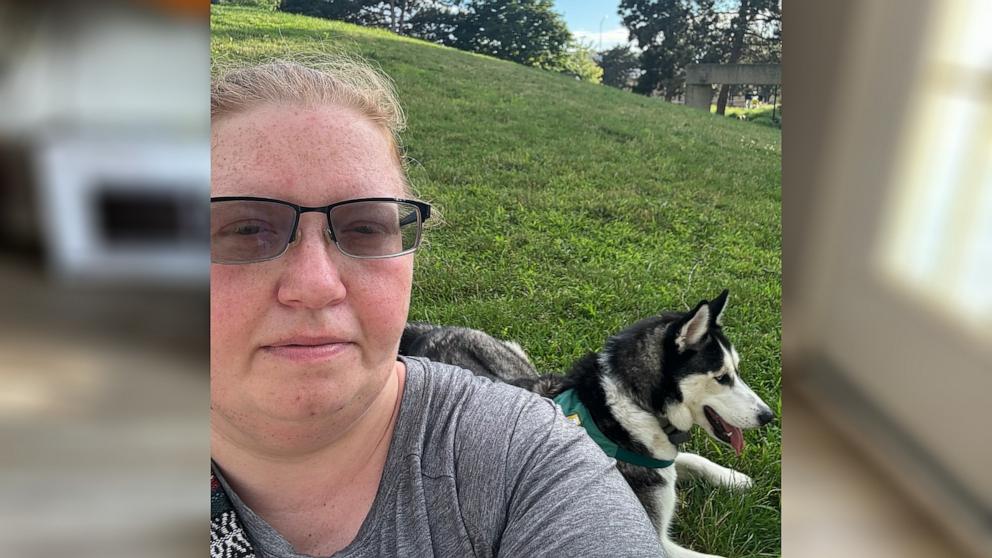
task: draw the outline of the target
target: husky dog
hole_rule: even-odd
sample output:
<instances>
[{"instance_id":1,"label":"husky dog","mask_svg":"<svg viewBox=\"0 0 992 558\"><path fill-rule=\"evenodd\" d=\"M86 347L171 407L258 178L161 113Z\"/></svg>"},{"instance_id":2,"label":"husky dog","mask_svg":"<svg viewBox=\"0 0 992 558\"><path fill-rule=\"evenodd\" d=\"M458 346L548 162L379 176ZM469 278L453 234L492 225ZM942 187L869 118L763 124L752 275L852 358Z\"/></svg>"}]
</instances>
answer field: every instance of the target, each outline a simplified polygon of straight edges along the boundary
<instances>
[{"instance_id":1,"label":"husky dog","mask_svg":"<svg viewBox=\"0 0 992 558\"><path fill-rule=\"evenodd\" d=\"M713 557L680 547L667 536L676 506L675 484L677 475L701 478L711 483L736 488L750 488L753 479L695 454L678 452L678 445L686 440L693 424L701 427L712 437L731 446L739 456L744 446L743 429L761 427L775 418L769 407L745 383L738 373L739 355L722 331L721 318L729 294L726 290L712 301L702 301L687 313L668 312L638 322L608 338L602 351L581 357L566 375L540 375L518 344L500 340L473 329L409 323L401 340L400 354L424 357L466 368L480 375L516 385L556 400L570 419L582 425L607 453L617 459L617 465L652 520L668 556L675 558Z\"/></svg>"}]
</instances>

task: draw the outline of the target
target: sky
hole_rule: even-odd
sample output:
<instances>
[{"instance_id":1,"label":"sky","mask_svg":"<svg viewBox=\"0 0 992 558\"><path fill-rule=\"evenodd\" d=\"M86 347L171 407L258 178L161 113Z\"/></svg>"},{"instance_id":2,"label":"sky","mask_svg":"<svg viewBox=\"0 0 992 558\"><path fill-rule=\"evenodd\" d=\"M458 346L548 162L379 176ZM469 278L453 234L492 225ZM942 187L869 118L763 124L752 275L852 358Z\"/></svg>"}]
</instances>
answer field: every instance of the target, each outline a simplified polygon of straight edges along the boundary
<instances>
[{"instance_id":1,"label":"sky","mask_svg":"<svg viewBox=\"0 0 992 558\"><path fill-rule=\"evenodd\" d=\"M596 50L600 50L600 29L602 29L602 49L607 49L617 45L627 43L628 33L617 13L620 0L555 0L554 5L557 12L562 14L569 29L576 38L587 44L591 43Z\"/></svg>"}]
</instances>

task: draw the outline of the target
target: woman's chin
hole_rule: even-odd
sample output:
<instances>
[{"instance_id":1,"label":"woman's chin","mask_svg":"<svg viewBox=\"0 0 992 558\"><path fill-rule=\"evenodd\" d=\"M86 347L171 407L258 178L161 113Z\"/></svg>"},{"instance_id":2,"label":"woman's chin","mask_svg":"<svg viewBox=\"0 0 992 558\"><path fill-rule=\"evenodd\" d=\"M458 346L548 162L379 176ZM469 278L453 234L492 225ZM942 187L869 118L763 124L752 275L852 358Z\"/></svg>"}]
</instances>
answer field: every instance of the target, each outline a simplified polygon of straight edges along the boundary
<instances>
[{"instance_id":1,"label":"woman's chin","mask_svg":"<svg viewBox=\"0 0 992 558\"><path fill-rule=\"evenodd\" d=\"M291 423L347 423L361 416L384 387L384 379L377 381L371 376L356 376L349 370L338 370L322 368L319 372L282 373L287 374L281 381L274 382L260 393L265 393L265 399L256 403L265 409L265 415L276 420Z\"/></svg>"},{"instance_id":2,"label":"woman's chin","mask_svg":"<svg viewBox=\"0 0 992 558\"><path fill-rule=\"evenodd\" d=\"M353 407L355 400L358 396L354 388L349 389L332 381L296 383L291 390L279 389L271 394L271 399L262 403L270 410L265 414L277 420L292 422L305 422L329 419L346 412L349 407Z\"/></svg>"}]
</instances>

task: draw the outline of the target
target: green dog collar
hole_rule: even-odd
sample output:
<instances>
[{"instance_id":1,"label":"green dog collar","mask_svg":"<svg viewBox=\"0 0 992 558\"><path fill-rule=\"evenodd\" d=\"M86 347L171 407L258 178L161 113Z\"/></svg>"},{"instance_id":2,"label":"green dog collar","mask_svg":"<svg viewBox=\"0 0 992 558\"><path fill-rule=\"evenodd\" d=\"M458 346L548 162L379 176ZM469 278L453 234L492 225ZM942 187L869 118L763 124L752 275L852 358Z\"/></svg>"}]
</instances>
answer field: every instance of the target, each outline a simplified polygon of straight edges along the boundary
<instances>
[{"instance_id":1,"label":"green dog collar","mask_svg":"<svg viewBox=\"0 0 992 558\"><path fill-rule=\"evenodd\" d=\"M606 454L620 461L651 468L665 468L670 466L675 462L671 460L660 460L647 456L632 452L620 447L604 435L597 427L588 410L582 403L573 389L568 389L554 398L555 403L560 406L566 418L585 429L587 433L601 448Z\"/></svg>"}]
</instances>

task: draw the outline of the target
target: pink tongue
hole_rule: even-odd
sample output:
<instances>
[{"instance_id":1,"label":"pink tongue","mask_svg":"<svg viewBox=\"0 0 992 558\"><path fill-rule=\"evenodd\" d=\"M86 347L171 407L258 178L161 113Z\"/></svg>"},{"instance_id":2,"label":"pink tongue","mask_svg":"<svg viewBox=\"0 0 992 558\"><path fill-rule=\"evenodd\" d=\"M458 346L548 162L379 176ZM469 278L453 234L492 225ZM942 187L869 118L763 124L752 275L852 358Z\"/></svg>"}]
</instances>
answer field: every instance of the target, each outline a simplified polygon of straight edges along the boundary
<instances>
[{"instance_id":1,"label":"pink tongue","mask_svg":"<svg viewBox=\"0 0 992 558\"><path fill-rule=\"evenodd\" d=\"M731 444L735 451L738 456L742 453L744 445L744 439L742 431L740 428L733 426L727 425L725 426L729 426L731 435L730 438Z\"/></svg>"}]
</instances>

